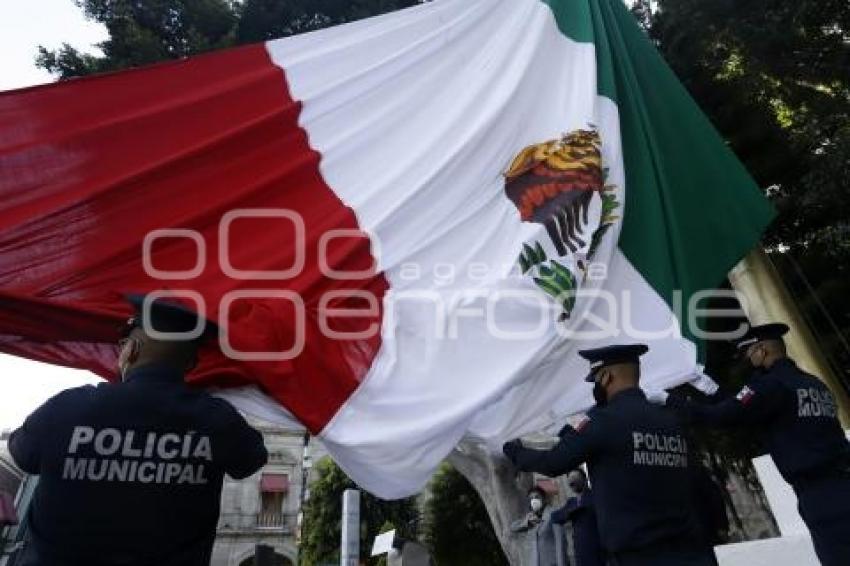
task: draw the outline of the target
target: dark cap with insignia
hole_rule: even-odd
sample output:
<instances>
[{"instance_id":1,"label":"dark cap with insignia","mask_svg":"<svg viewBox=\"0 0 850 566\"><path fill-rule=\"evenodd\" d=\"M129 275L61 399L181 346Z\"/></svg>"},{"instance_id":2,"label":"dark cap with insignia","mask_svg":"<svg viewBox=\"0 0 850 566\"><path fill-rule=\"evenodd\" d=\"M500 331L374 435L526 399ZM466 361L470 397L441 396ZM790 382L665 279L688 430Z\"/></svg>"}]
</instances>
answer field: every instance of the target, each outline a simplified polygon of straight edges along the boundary
<instances>
[{"instance_id":1,"label":"dark cap with insignia","mask_svg":"<svg viewBox=\"0 0 850 566\"><path fill-rule=\"evenodd\" d=\"M613 345L600 348L579 351L579 355L585 359L590 363L591 371L584 380L591 383L595 381L595 376L599 369L603 367L617 364L628 363L638 364L640 356L646 353L649 349L645 344L633 344L631 345Z\"/></svg>"},{"instance_id":2,"label":"dark cap with insignia","mask_svg":"<svg viewBox=\"0 0 850 566\"><path fill-rule=\"evenodd\" d=\"M145 295L132 294L126 296L126 300L135 308L135 314L126 322L123 335L127 336L135 328L143 328L147 333L150 329L155 333L167 334L161 340L188 341L202 342L218 334L218 326L213 322L200 316L194 311L170 298L155 298L146 302ZM185 336L166 336L170 334L174 335L181 334ZM159 338L153 334L154 339Z\"/></svg>"},{"instance_id":3,"label":"dark cap with insignia","mask_svg":"<svg viewBox=\"0 0 850 566\"><path fill-rule=\"evenodd\" d=\"M780 323L770 323L757 326L751 326L743 336L737 339L732 341L734 345L738 350L742 350L755 343L766 340L777 340L782 338L789 330L788 324Z\"/></svg>"}]
</instances>

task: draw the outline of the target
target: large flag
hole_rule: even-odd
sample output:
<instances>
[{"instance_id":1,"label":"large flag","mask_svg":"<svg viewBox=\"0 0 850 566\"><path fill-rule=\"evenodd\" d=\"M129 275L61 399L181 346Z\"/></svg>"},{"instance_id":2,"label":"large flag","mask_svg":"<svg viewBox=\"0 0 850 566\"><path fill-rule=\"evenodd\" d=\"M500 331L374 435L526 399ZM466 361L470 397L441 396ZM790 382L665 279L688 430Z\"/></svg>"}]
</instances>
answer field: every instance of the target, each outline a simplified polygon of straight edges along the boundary
<instances>
[{"instance_id":1,"label":"large flag","mask_svg":"<svg viewBox=\"0 0 850 566\"><path fill-rule=\"evenodd\" d=\"M762 194L633 21L621 0L440 0L395 13L313 33L135 70L0 94L0 351L114 376L116 330L128 311L121 294L159 291L188 302L224 326L221 347L210 347L189 380L222 393L252 414L281 423L293 417L322 439L333 457L361 486L385 498L405 496L420 488L441 460L464 435L497 449L505 439L555 425L592 403L578 349L616 342L646 342L643 383L649 387L675 386L701 375L699 348L688 302L698 291L715 288L730 268L755 245L773 213Z\"/></svg>"}]
</instances>

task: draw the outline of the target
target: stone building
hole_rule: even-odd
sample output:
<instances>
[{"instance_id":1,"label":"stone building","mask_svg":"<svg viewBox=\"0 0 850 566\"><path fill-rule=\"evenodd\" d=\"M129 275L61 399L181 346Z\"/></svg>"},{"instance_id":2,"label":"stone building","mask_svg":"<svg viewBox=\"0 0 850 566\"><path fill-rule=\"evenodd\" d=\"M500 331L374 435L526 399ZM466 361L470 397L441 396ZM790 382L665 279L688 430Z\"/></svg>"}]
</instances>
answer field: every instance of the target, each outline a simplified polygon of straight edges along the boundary
<instances>
[{"instance_id":1,"label":"stone building","mask_svg":"<svg viewBox=\"0 0 850 566\"><path fill-rule=\"evenodd\" d=\"M0 525L7 517L4 515L10 510L6 507L14 503L21 485L24 479L24 474L14 463L8 451L7 440L0 440Z\"/></svg>"},{"instance_id":2,"label":"stone building","mask_svg":"<svg viewBox=\"0 0 850 566\"><path fill-rule=\"evenodd\" d=\"M276 557L275 564L287 565L296 563L302 493L306 472L308 483L314 479L311 474L312 463L325 455L324 449L314 439L308 446L305 459L304 432L256 422L252 422L254 426L263 434L269 455L269 462L261 471L247 479L239 481L226 479L222 491L221 512L211 566L252 566L257 545L265 545L272 548Z\"/></svg>"},{"instance_id":3,"label":"stone building","mask_svg":"<svg viewBox=\"0 0 850 566\"><path fill-rule=\"evenodd\" d=\"M7 442L4 438L0 443L0 566L5 566L12 563L13 556L20 547L23 536L23 525L18 523L22 514L20 510L23 506L27 505L36 483L35 478L26 476L14 463L8 451Z\"/></svg>"}]
</instances>

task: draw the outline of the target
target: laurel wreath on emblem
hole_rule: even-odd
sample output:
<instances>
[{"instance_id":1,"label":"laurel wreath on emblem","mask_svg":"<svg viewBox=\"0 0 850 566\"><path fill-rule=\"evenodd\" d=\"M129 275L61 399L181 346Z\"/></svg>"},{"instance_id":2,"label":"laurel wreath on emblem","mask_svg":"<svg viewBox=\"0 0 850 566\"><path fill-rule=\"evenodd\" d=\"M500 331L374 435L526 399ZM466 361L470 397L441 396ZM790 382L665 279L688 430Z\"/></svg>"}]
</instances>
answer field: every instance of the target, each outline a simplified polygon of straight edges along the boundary
<instances>
[{"instance_id":1,"label":"laurel wreath on emblem","mask_svg":"<svg viewBox=\"0 0 850 566\"><path fill-rule=\"evenodd\" d=\"M568 319L575 305L575 294L578 284L578 277L558 259L587 248L586 261L592 260L604 236L618 217L614 215L620 205L616 197L616 186L607 183L608 169L602 166L600 135L594 126L587 130L580 129L565 134L559 139L532 145L525 148L516 156L505 174L505 193L519 211L522 221L538 223L544 226L559 257L549 259L539 240L524 244L518 260L521 272L532 277L535 284L557 301L563 307L562 320ZM586 241L584 232L589 222L589 208L594 194L599 194L601 201L601 216L599 225ZM587 269L585 261L577 261L578 267L586 278Z\"/></svg>"}]
</instances>

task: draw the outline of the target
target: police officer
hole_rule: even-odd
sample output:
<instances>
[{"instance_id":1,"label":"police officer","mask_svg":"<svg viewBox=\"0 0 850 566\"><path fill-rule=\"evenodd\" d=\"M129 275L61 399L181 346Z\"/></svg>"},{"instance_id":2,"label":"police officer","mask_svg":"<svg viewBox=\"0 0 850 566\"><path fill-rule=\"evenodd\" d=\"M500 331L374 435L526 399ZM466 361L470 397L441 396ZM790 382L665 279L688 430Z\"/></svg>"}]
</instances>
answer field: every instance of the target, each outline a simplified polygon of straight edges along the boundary
<instances>
[{"instance_id":1,"label":"police officer","mask_svg":"<svg viewBox=\"0 0 850 566\"><path fill-rule=\"evenodd\" d=\"M605 566L607 561L600 539L592 490L587 484L587 478L584 471L578 467L567 474L567 484L576 495L568 499L565 505L551 514L552 522L559 524L564 524L569 521L572 525L572 535L576 566Z\"/></svg>"},{"instance_id":2,"label":"police officer","mask_svg":"<svg viewBox=\"0 0 850 566\"><path fill-rule=\"evenodd\" d=\"M649 403L639 387L639 357L649 349L644 345L620 345L579 352L592 366L586 381L594 383L594 394L598 404L576 428L564 427L558 444L548 451L526 449L518 439L507 443L502 447L506 457L521 470L556 476L587 462L593 486L600 536L612 564L619 566L703 566L711 563L694 541L695 525L687 502L689 496L688 473L688 447L683 432L674 415Z\"/></svg>"},{"instance_id":3,"label":"police officer","mask_svg":"<svg viewBox=\"0 0 850 566\"><path fill-rule=\"evenodd\" d=\"M268 460L262 437L228 403L186 385L183 374L194 366L200 341L217 333L217 326L175 303L159 300L142 309L143 297L130 297L138 313L128 324L119 352L120 383L80 387L63 391L38 408L9 439L9 450L17 463L25 472L41 476L28 515L30 539L18 564L22 566L69 566L86 565L131 566L208 566L215 536L224 473L238 480L258 471ZM183 334L197 328L197 339L175 340L148 331Z\"/></svg>"},{"instance_id":4,"label":"police officer","mask_svg":"<svg viewBox=\"0 0 850 566\"><path fill-rule=\"evenodd\" d=\"M739 352L752 368L753 374L737 396L713 405L696 404L678 396L670 396L665 402L679 411L691 422L720 426L749 425L759 430L765 448L770 454L783 478L793 487L797 495L800 514L810 529L816 552L823 566L850 565L850 447L838 419L838 410L834 397L821 381L799 369L787 355L782 337L790 330L786 324L774 323L752 327L736 343ZM665 401L663 394L658 400Z\"/></svg>"}]
</instances>

